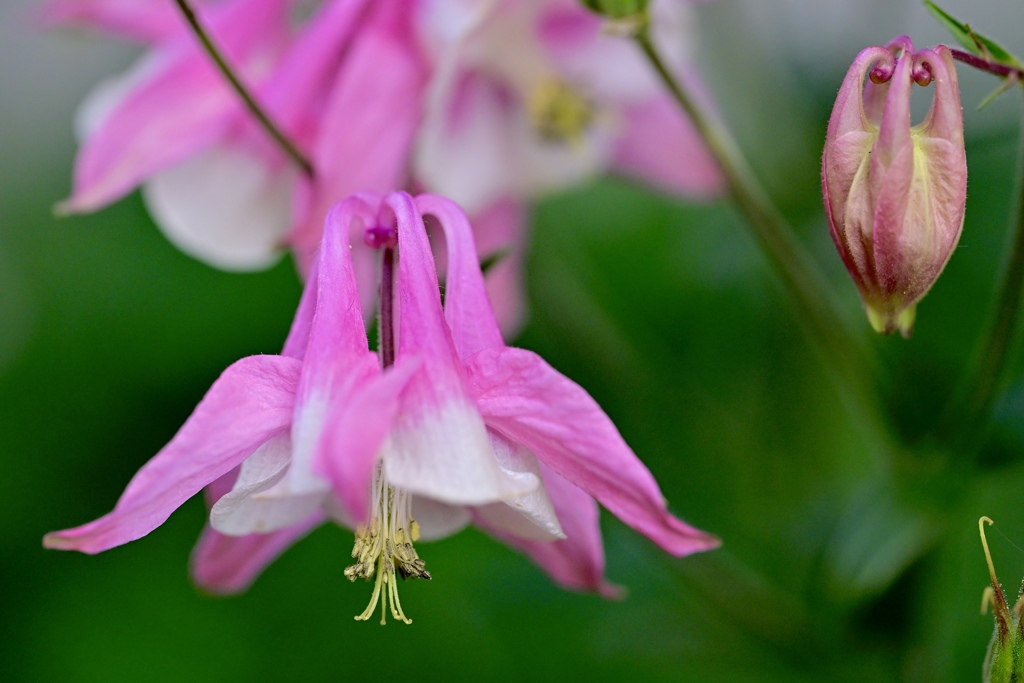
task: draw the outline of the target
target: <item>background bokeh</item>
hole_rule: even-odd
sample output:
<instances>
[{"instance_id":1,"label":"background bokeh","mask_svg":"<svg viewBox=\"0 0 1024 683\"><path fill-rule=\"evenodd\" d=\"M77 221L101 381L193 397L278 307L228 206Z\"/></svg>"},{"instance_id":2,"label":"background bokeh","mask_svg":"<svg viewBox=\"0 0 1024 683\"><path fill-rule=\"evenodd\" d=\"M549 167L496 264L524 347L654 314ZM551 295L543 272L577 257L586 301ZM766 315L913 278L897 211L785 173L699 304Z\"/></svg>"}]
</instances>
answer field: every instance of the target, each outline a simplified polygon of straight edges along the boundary
<instances>
[{"instance_id":1,"label":"background bokeh","mask_svg":"<svg viewBox=\"0 0 1024 683\"><path fill-rule=\"evenodd\" d=\"M670 558L609 515L604 517L610 578L630 590L619 603L560 591L525 559L472 529L421 549L435 580L403 585L402 598L414 625L357 623L370 587L344 580L352 534L332 526L319 529L273 564L246 595L227 599L202 595L187 580L188 552L203 523L203 504L194 499L145 539L94 557L41 549L42 534L93 519L109 510L132 474L171 436L221 370L240 356L279 350L301 289L290 261L262 274L221 274L175 251L153 226L136 195L94 216L55 219L50 208L68 192L74 145L71 126L75 104L93 83L131 63L133 50L86 36L40 32L31 22L32 2L6 0L0 10L0 601L0 681L183 681L390 679L446 680L915 681L977 681L992 622L977 611L987 574L975 528L980 514L996 519L990 539L1001 576L1011 594L1024 573L1024 393L1020 359L975 467L945 455L929 439L983 324L1003 253L1014 194L1018 97L1012 93L979 113L974 107L996 83L961 68L970 173L967 217L961 244L941 280L920 307L913 339L871 338L885 364L884 411L892 422L880 425L854 412L804 336L791 308L738 216L727 204L686 205L611 178L537 205L529 261L530 323L517 343L535 350L593 394L658 478L674 512L725 539L722 550L681 560ZM821 206L818 173L821 142L835 92L856 50L908 31L923 46L945 38L918 3L875 0L724 0L698 8L699 61L722 112L866 334L855 293L832 247ZM1021 53L1024 18L1017 2L948 1L946 8Z\"/></svg>"}]
</instances>

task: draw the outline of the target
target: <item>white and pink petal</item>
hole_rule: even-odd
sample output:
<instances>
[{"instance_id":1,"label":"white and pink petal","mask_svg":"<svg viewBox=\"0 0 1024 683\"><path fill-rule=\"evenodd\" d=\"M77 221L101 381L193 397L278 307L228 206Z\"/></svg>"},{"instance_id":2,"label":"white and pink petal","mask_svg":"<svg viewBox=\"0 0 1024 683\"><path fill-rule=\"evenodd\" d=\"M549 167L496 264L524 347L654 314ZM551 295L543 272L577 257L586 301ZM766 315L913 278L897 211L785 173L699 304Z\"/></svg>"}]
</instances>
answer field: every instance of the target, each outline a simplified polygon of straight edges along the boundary
<instances>
[{"instance_id":1,"label":"white and pink petal","mask_svg":"<svg viewBox=\"0 0 1024 683\"><path fill-rule=\"evenodd\" d=\"M645 535L668 552L680 556L718 547L718 539L679 520L667 511L665 501L652 475L626 444L609 418L583 389L556 371L535 354L521 349L487 349L473 356L467 364L478 407L489 427L531 451L551 470L581 488L627 524Z\"/></svg>"}]
</instances>

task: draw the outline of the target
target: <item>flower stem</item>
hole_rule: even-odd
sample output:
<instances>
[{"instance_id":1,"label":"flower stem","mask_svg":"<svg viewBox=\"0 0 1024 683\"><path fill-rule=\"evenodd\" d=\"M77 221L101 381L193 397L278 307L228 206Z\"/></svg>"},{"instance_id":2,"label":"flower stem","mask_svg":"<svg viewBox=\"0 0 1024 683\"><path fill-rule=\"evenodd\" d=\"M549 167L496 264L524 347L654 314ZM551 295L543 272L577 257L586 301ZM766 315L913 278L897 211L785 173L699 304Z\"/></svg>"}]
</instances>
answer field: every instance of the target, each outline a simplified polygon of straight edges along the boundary
<instances>
[{"instance_id":1,"label":"flower stem","mask_svg":"<svg viewBox=\"0 0 1024 683\"><path fill-rule=\"evenodd\" d=\"M1009 255L995 301L994 311L987 328L979 342L958 396L961 400L954 400L943 421L946 439L952 439L955 446L967 452L977 453L978 439L984 429L996 395L1005 383L1005 375L1018 330L1024 293L1024 113L1023 111L1020 135L1020 159L1017 171L1018 196L1014 210L1016 215ZM955 428L956 434L947 433Z\"/></svg>"},{"instance_id":2,"label":"flower stem","mask_svg":"<svg viewBox=\"0 0 1024 683\"><path fill-rule=\"evenodd\" d=\"M761 249L786 288L793 294L801 322L831 364L850 386L864 386L865 380L878 376L877 361L844 316L831 286L757 180L729 131L692 96L685 85L671 73L650 38L646 24L642 24L631 34L678 104L689 117L717 162L726 179L730 196L746 219ZM865 400L871 400L861 391Z\"/></svg>"},{"instance_id":3,"label":"flower stem","mask_svg":"<svg viewBox=\"0 0 1024 683\"><path fill-rule=\"evenodd\" d=\"M184 17L205 50L250 112L282 151L309 177L314 177L314 168L310 161L275 123L257 102L235 73L200 22L187 0L175 0Z\"/></svg>"},{"instance_id":4,"label":"flower stem","mask_svg":"<svg viewBox=\"0 0 1024 683\"><path fill-rule=\"evenodd\" d=\"M1019 80L1024 77L1024 73L1021 69L1010 66L982 58L958 49L952 48L950 52L954 59L978 69L1003 78L1009 77L1013 77Z\"/></svg>"},{"instance_id":5,"label":"flower stem","mask_svg":"<svg viewBox=\"0 0 1024 683\"><path fill-rule=\"evenodd\" d=\"M394 251L392 247L384 247L382 257L381 281L380 288L380 317L379 332L382 367L387 368L393 365L395 360L395 342L393 312Z\"/></svg>"}]
</instances>

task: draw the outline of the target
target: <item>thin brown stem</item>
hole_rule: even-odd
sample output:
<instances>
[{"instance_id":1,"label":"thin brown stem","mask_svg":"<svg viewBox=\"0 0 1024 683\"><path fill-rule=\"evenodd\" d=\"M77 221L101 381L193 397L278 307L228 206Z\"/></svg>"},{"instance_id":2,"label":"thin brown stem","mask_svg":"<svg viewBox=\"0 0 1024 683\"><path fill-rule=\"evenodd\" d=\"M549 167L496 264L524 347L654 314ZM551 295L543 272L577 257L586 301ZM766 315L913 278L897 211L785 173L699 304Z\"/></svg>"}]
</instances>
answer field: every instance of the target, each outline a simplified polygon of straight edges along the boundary
<instances>
[{"instance_id":1,"label":"thin brown stem","mask_svg":"<svg viewBox=\"0 0 1024 683\"><path fill-rule=\"evenodd\" d=\"M314 177L314 169L311 162L276 124L256 101L251 93L236 74L201 23L187 0L175 0L184 17L204 49L250 112L266 132L287 156L309 177Z\"/></svg>"},{"instance_id":2,"label":"thin brown stem","mask_svg":"<svg viewBox=\"0 0 1024 683\"><path fill-rule=\"evenodd\" d=\"M873 384L879 372L877 360L845 317L830 284L757 180L732 135L687 89L669 70L650 38L645 24L641 22L632 36L677 103L694 124L725 177L731 198L745 218L758 245L794 302L800 322L837 376L865 414L880 418Z\"/></svg>"}]
</instances>

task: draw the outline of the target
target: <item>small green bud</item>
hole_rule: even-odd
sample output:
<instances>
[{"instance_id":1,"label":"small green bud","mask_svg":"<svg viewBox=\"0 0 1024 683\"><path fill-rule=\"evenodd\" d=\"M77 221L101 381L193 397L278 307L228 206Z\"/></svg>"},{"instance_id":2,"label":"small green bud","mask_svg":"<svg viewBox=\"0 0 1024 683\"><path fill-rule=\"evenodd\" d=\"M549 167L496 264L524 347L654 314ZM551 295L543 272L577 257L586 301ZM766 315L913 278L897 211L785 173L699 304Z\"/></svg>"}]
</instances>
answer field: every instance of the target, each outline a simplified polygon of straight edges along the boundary
<instances>
[{"instance_id":1,"label":"small green bud","mask_svg":"<svg viewBox=\"0 0 1024 683\"><path fill-rule=\"evenodd\" d=\"M997 578L985 534L984 525L994 523L987 517L982 517L979 521L979 530L991 578L991 587L986 588L983 595L982 614L991 606L995 623L994 633L989 645L983 667L983 683L1024 683L1024 625L1021 620L1022 602L1021 595L1013 608L1009 607Z\"/></svg>"},{"instance_id":2,"label":"small green bud","mask_svg":"<svg viewBox=\"0 0 1024 683\"><path fill-rule=\"evenodd\" d=\"M610 19L621 19L639 16L645 14L650 0L580 0L583 5L592 11Z\"/></svg>"}]
</instances>

